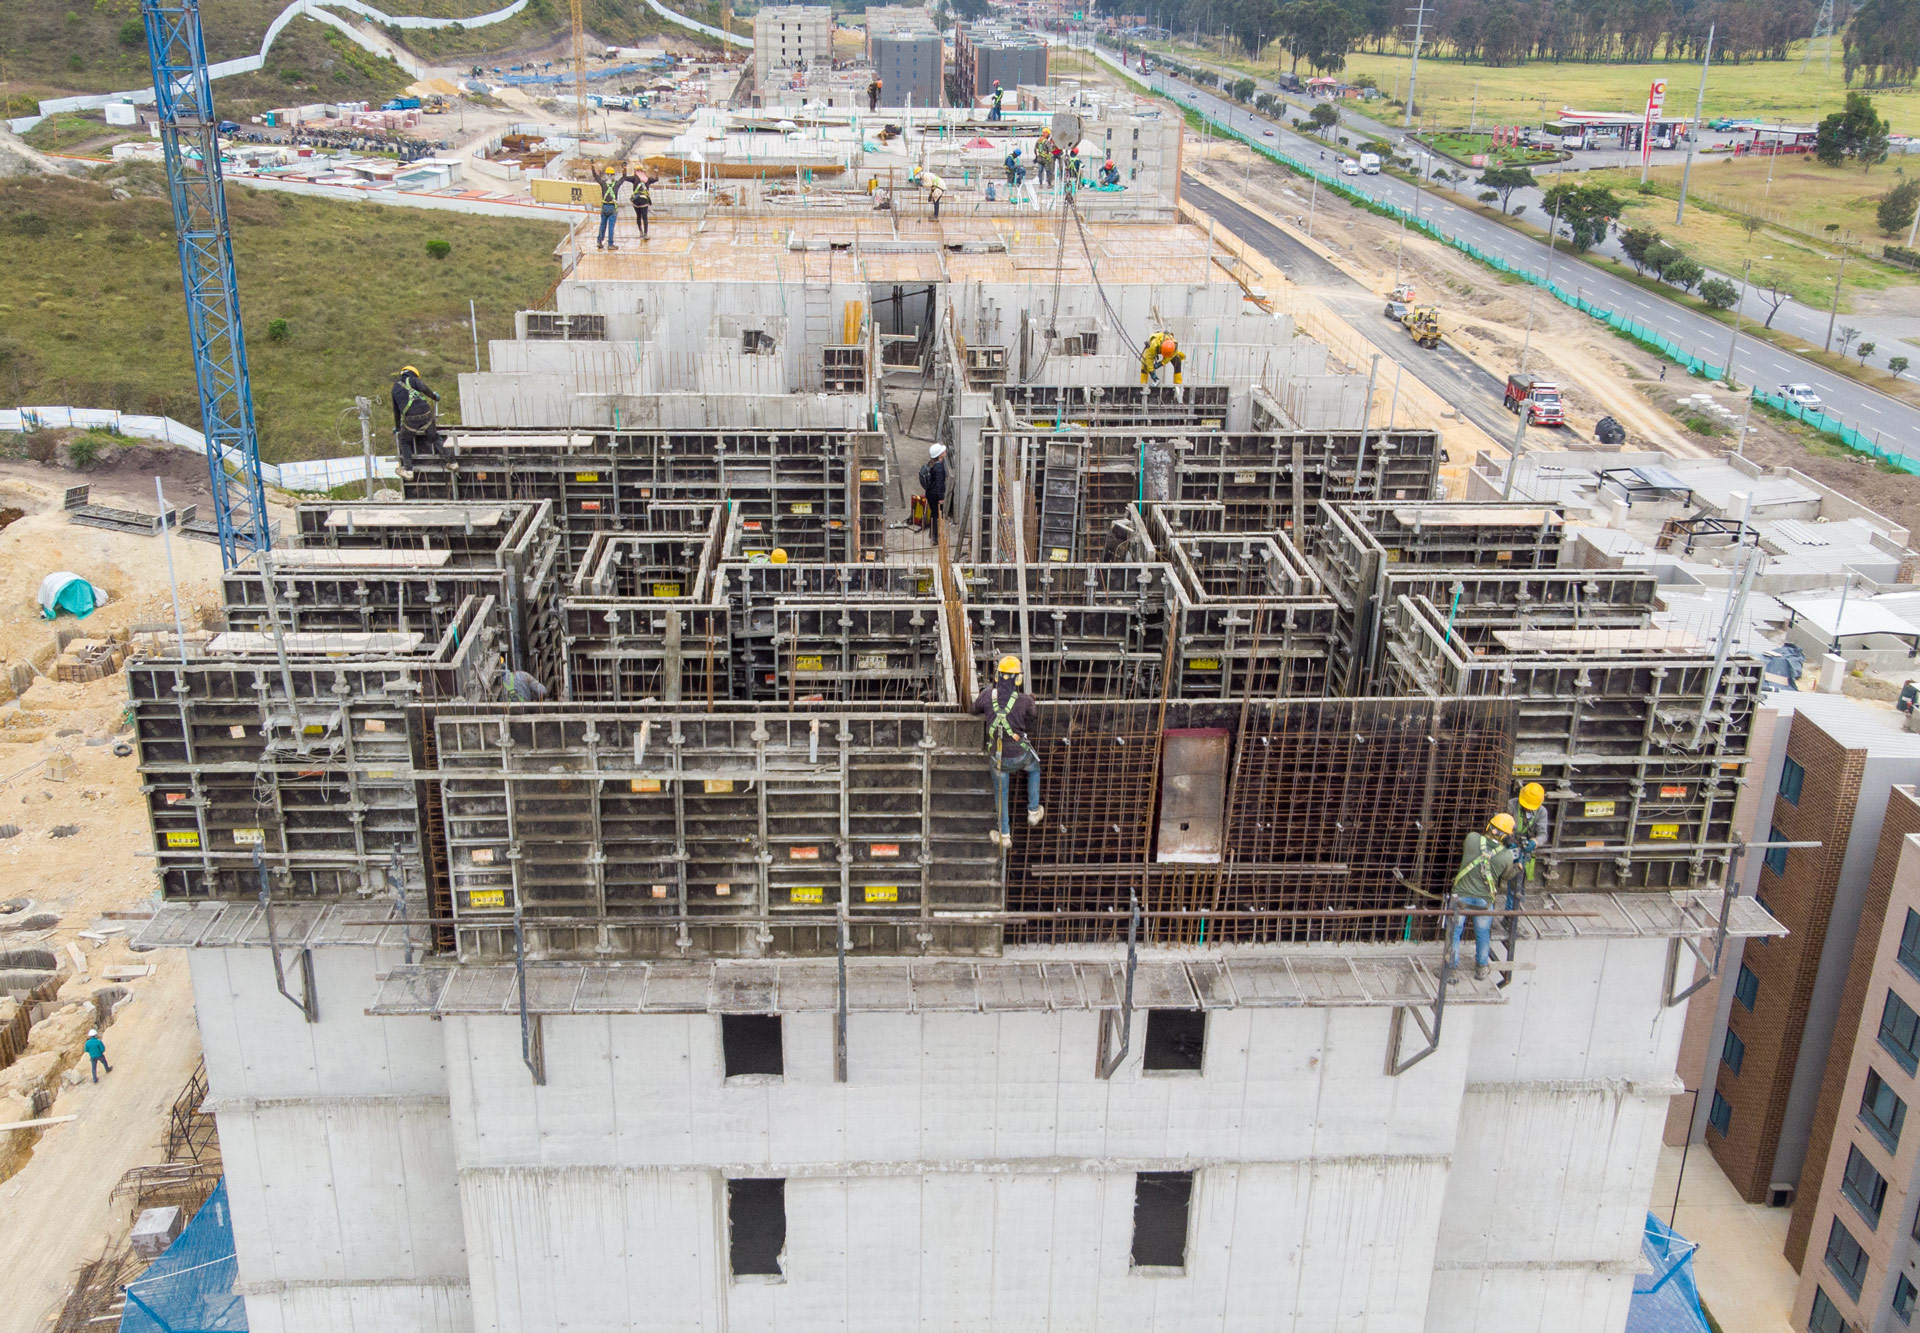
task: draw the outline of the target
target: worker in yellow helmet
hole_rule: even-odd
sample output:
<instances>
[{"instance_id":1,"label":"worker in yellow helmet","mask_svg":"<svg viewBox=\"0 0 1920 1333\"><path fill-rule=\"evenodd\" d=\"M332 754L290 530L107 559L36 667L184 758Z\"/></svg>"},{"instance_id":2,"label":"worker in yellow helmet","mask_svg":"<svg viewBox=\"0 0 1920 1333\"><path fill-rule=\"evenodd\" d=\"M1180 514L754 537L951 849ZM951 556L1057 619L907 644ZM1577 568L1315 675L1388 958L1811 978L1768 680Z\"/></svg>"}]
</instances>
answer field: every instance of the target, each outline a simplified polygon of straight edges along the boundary
<instances>
[{"instance_id":1,"label":"worker in yellow helmet","mask_svg":"<svg viewBox=\"0 0 1920 1333\"><path fill-rule=\"evenodd\" d=\"M770 553L769 562L776 565L783 565L789 563L788 553L782 548L775 547Z\"/></svg>"},{"instance_id":2,"label":"worker in yellow helmet","mask_svg":"<svg viewBox=\"0 0 1920 1333\"><path fill-rule=\"evenodd\" d=\"M1536 876L1535 849L1549 841L1551 828L1549 815L1545 805L1545 790L1539 782L1527 782L1520 789L1507 810L1516 823L1512 840L1517 862L1507 878L1507 909L1518 908L1520 896Z\"/></svg>"},{"instance_id":3,"label":"worker in yellow helmet","mask_svg":"<svg viewBox=\"0 0 1920 1333\"><path fill-rule=\"evenodd\" d=\"M1452 895L1456 908L1450 925L1450 966L1457 970L1460 965L1459 951L1466 915L1460 908L1473 910L1475 937L1475 979L1487 977L1492 923L1491 906L1516 857L1510 844L1517 824L1512 815L1503 810L1492 816L1483 832L1469 832L1464 840L1461 864L1452 882Z\"/></svg>"},{"instance_id":4,"label":"worker in yellow helmet","mask_svg":"<svg viewBox=\"0 0 1920 1333\"><path fill-rule=\"evenodd\" d=\"M437 427L438 395L426 385L416 367L408 365L403 367L392 387L391 398L400 471L403 480L411 480L416 458L439 456L442 437Z\"/></svg>"},{"instance_id":5,"label":"worker in yellow helmet","mask_svg":"<svg viewBox=\"0 0 1920 1333\"><path fill-rule=\"evenodd\" d=\"M1157 373L1162 366L1171 363L1173 370L1173 383L1181 384L1184 358L1172 333L1162 330L1152 334L1143 349L1140 361L1141 384L1145 385L1157 377Z\"/></svg>"},{"instance_id":6,"label":"worker in yellow helmet","mask_svg":"<svg viewBox=\"0 0 1920 1333\"><path fill-rule=\"evenodd\" d=\"M1028 731L1035 705L1032 695L1022 689L1022 664L1018 657L1008 655L998 661L995 680L974 701L973 712L987 716L986 742L996 801L997 829L989 835L998 847L1011 848L1009 800L1012 774L1023 771L1027 774L1028 826L1039 826L1046 811L1040 800L1040 765Z\"/></svg>"},{"instance_id":7,"label":"worker in yellow helmet","mask_svg":"<svg viewBox=\"0 0 1920 1333\"><path fill-rule=\"evenodd\" d=\"M610 164L604 168L599 182L600 212L599 230L597 236L597 248L604 250L613 250L617 248L614 241L617 216L618 195L621 179L615 167Z\"/></svg>"}]
</instances>

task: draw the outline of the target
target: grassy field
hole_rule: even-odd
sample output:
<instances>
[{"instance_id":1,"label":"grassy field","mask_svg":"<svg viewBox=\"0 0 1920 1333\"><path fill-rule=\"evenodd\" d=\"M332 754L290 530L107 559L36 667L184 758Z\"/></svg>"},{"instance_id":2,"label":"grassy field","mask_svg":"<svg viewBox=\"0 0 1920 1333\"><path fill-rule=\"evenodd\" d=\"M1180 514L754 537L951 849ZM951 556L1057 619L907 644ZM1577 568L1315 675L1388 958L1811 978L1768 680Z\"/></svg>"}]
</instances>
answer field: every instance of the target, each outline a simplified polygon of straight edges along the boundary
<instances>
[{"instance_id":1,"label":"grassy field","mask_svg":"<svg viewBox=\"0 0 1920 1333\"><path fill-rule=\"evenodd\" d=\"M1495 150L1491 134L1476 134L1455 133L1430 135L1429 140L1440 150L1463 162L1470 161L1475 154L1485 154L1491 162L1502 164L1533 165L1557 160L1557 155L1550 151L1532 150L1505 144Z\"/></svg>"},{"instance_id":2,"label":"grassy field","mask_svg":"<svg viewBox=\"0 0 1920 1333\"><path fill-rule=\"evenodd\" d=\"M1499 124L1538 125L1562 109L1643 111L1650 81L1660 77L1669 80L1668 105L1691 111L1701 70L1698 62L1662 62L1635 64L1533 63L1497 68L1423 54L1420 65L1420 124L1436 127ZM1810 123L1843 106L1846 88L1838 55L1829 74L1818 52L1803 73L1798 45L1790 61L1717 64L1709 76L1705 106L1706 118L1754 116L1791 123ZM1354 52L1348 56L1343 77L1372 76L1380 89L1398 97L1405 94L1409 61L1404 51L1395 53ZM1920 88L1875 91L1875 102L1897 133L1920 134ZM1236 46L1230 58L1204 51L1208 60L1270 78L1288 64L1276 42L1256 61L1247 61ZM1399 111L1373 104L1376 117L1398 123ZM1196 53L1195 47L1167 51L1175 58Z\"/></svg>"},{"instance_id":3,"label":"grassy field","mask_svg":"<svg viewBox=\"0 0 1920 1333\"><path fill-rule=\"evenodd\" d=\"M1875 246L1883 242L1904 242L1905 229L1892 236L1881 233L1875 215L1878 202L1899 180L1899 158L1865 173L1857 167L1827 168L1809 156L1782 157L1773 162L1771 186L1766 159L1715 156L1696 159L1689 185L1689 198L1755 216L1823 239L1830 224ZM1677 200L1682 171L1681 166L1654 168L1649 179L1664 195ZM1607 179L1617 188L1637 188L1638 173L1597 172L1590 175ZM1908 173L1920 169L1920 158L1916 158Z\"/></svg>"},{"instance_id":4,"label":"grassy field","mask_svg":"<svg viewBox=\"0 0 1920 1333\"><path fill-rule=\"evenodd\" d=\"M473 364L467 300L477 302L482 338L508 335L514 311L539 302L556 274L551 251L561 232L554 223L475 218L366 204L345 204L229 187L241 297L263 455L275 462L358 451L358 429L339 417L357 393L382 401L399 365L414 364L452 400L455 375ZM197 395L188 351L178 263L157 167L100 167L97 181L21 177L0 183L0 234L14 259L0 271L0 401L104 407L165 414L197 424ZM426 256L427 240L449 240L452 257L440 262ZM113 200L108 183L119 182L136 192L131 200ZM269 337L269 326L284 319L285 338Z\"/></svg>"}]
</instances>

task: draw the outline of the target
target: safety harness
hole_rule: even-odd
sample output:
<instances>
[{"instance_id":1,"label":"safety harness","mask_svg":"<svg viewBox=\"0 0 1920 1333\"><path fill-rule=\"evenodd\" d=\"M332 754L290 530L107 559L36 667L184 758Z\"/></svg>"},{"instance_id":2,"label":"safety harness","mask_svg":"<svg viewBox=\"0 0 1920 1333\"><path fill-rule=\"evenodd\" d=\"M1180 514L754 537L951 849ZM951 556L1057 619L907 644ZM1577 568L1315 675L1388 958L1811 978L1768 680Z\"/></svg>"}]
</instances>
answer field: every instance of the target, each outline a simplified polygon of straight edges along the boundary
<instances>
[{"instance_id":1,"label":"safety harness","mask_svg":"<svg viewBox=\"0 0 1920 1333\"><path fill-rule=\"evenodd\" d=\"M1030 742L1013 727L1011 714L1019 695L1017 685L1003 696L996 688L993 695L987 738L996 766L1006 772L1009 763L1006 752L1008 742L1012 742L1016 748L1011 763L1023 763L1031 754Z\"/></svg>"},{"instance_id":2,"label":"safety harness","mask_svg":"<svg viewBox=\"0 0 1920 1333\"><path fill-rule=\"evenodd\" d=\"M1480 855L1461 869L1454 877L1453 884L1456 894L1460 892L1461 881L1474 872L1479 871L1487 888L1484 894L1477 893L1463 896L1483 897L1490 901L1495 893L1491 865L1499 845L1482 835Z\"/></svg>"},{"instance_id":3,"label":"safety harness","mask_svg":"<svg viewBox=\"0 0 1920 1333\"><path fill-rule=\"evenodd\" d=\"M418 434L431 427L437 410L435 400L419 388L411 375L401 381L407 392L407 399L401 410L401 422L409 431ZM426 409L424 419L416 413L416 406Z\"/></svg>"},{"instance_id":4,"label":"safety harness","mask_svg":"<svg viewBox=\"0 0 1920 1333\"><path fill-rule=\"evenodd\" d=\"M612 207L617 204L618 189L620 184L619 178L602 180L602 190L603 194L602 201L604 207Z\"/></svg>"}]
</instances>

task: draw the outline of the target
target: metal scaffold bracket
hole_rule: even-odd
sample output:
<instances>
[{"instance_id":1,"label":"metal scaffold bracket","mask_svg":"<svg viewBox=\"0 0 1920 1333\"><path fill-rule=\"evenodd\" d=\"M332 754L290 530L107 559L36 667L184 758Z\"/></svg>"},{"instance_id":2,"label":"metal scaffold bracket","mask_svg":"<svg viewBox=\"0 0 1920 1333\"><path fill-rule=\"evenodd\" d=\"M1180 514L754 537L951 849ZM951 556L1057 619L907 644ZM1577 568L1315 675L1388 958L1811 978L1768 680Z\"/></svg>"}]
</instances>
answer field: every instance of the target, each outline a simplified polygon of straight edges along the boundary
<instances>
[{"instance_id":1,"label":"metal scaffold bracket","mask_svg":"<svg viewBox=\"0 0 1920 1333\"><path fill-rule=\"evenodd\" d=\"M1137 969L1137 945L1141 913L1138 892L1130 892L1130 911L1128 928L1127 963L1121 1007L1120 1011L1103 1010L1101 1014L1098 1049L1100 1053L1096 1068L1097 1078L1110 1079L1129 1055L1134 988Z\"/></svg>"},{"instance_id":2,"label":"metal scaffold bracket","mask_svg":"<svg viewBox=\"0 0 1920 1333\"><path fill-rule=\"evenodd\" d=\"M296 996L288 990L281 951L277 936L268 872L261 851L256 847L253 853L253 862L259 885L259 895L277 988L280 994L301 1011L308 1024L318 1022L317 990L311 947L302 947L298 953L301 976L301 995Z\"/></svg>"}]
</instances>

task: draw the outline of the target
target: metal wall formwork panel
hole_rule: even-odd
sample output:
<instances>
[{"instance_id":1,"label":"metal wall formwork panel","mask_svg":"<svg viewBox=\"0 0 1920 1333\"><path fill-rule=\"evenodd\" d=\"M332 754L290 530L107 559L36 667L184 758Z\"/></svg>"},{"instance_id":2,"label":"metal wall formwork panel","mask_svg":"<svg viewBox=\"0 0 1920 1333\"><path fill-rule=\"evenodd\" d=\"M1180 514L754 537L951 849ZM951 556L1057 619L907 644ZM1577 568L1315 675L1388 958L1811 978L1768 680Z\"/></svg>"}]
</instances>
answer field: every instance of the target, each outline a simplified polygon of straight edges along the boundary
<instances>
[{"instance_id":1,"label":"metal wall formwork panel","mask_svg":"<svg viewBox=\"0 0 1920 1333\"><path fill-rule=\"evenodd\" d=\"M769 713L728 705L708 714L616 704L588 715L564 707L442 708L435 719L453 917L463 960L511 958L516 907L524 918L530 957L833 954L842 911L853 951L889 954L994 952L999 946L999 924L940 920L937 913L994 911L1005 905L989 840L994 808L978 719L921 712L808 708Z\"/></svg>"},{"instance_id":2,"label":"metal wall formwork panel","mask_svg":"<svg viewBox=\"0 0 1920 1333\"><path fill-rule=\"evenodd\" d=\"M396 849L404 866L418 864L423 848L408 713L424 702L489 697L503 638L492 599L468 599L444 634L407 652L388 644L372 650L343 634L317 646L295 635L284 669L272 650L244 655L191 650L186 662L160 655L136 659L126 666L141 774L164 897L253 899L260 890L252 854L259 848L277 889L315 899L365 893L381 886Z\"/></svg>"},{"instance_id":3,"label":"metal wall formwork panel","mask_svg":"<svg viewBox=\"0 0 1920 1333\"><path fill-rule=\"evenodd\" d=\"M1239 518L1232 530L1287 529L1298 533L1312 518L1312 502L1361 498L1415 502L1430 501L1437 483L1440 449L1437 433L1428 429L1317 431L1286 429L1266 432L1196 435L1181 459L1176 498L1188 503L1219 503Z\"/></svg>"},{"instance_id":4,"label":"metal wall formwork panel","mask_svg":"<svg viewBox=\"0 0 1920 1333\"><path fill-rule=\"evenodd\" d=\"M1015 565L968 565L959 568L976 681L991 681L997 661L1004 655L1022 656L1026 689L1043 699L1157 699L1162 692L1167 656L1167 635L1177 596L1173 570L1165 564L1036 564L1025 567L1027 632L1023 642L1020 621L1020 567Z\"/></svg>"},{"instance_id":5,"label":"metal wall formwork panel","mask_svg":"<svg viewBox=\"0 0 1920 1333\"><path fill-rule=\"evenodd\" d=\"M995 400L1005 404L1014 422L1052 427L1070 416L1075 424L1085 426L1186 427L1218 431L1224 424L1231 402L1231 386L1221 384L1183 386L1161 385L1069 386L1041 384L1012 384L995 387Z\"/></svg>"},{"instance_id":6,"label":"metal wall formwork panel","mask_svg":"<svg viewBox=\"0 0 1920 1333\"><path fill-rule=\"evenodd\" d=\"M1549 569L1559 565L1566 521L1559 509L1534 503L1412 503L1336 500L1326 505L1305 546L1310 555L1323 563L1338 556L1328 546L1359 541L1368 551L1378 547L1387 563L1492 566L1508 569Z\"/></svg>"},{"instance_id":7,"label":"metal wall formwork panel","mask_svg":"<svg viewBox=\"0 0 1920 1333\"><path fill-rule=\"evenodd\" d=\"M729 699L731 648L727 608L712 596L712 571L722 543L726 514L724 506L689 506L685 521L662 524L684 530L660 533L596 533L560 607L560 637L549 660L543 662L545 678L558 684L561 698L583 701Z\"/></svg>"},{"instance_id":8,"label":"metal wall formwork panel","mask_svg":"<svg viewBox=\"0 0 1920 1333\"><path fill-rule=\"evenodd\" d=\"M566 538L563 577L572 578L596 532L648 531L647 513L658 503L733 503L744 533L763 550L782 546L794 560L817 563L878 559L884 536L884 437L873 432L704 430L660 432L463 432L456 436L458 467L443 460L420 460L404 488L408 499L470 502L548 499Z\"/></svg>"},{"instance_id":9,"label":"metal wall formwork panel","mask_svg":"<svg viewBox=\"0 0 1920 1333\"><path fill-rule=\"evenodd\" d=\"M403 503L309 504L296 509L297 547L272 554L276 598L283 625L297 631L419 631L437 639L466 597L493 597L501 609L515 667L533 660L554 635L554 600L559 588L561 537L549 503L445 507ZM250 557L225 575L223 592L229 628L255 631L269 625L274 609L267 599L257 555Z\"/></svg>"},{"instance_id":10,"label":"metal wall formwork panel","mask_svg":"<svg viewBox=\"0 0 1920 1333\"><path fill-rule=\"evenodd\" d=\"M1515 639L1516 631L1496 631L1476 650L1448 632L1445 614L1423 597L1400 597L1392 612L1381 673L1401 693L1506 698L1515 708L1514 780L1538 780L1546 789L1553 838L1539 859L1549 888L1668 889L1717 883L1729 859L1733 808L1741 784L1762 683L1759 659L1738 652L1728 655L1716 679L1713 649L1666 630L1582 631L1558 649Z\"/></svg>"},{"instance_id":11,"label":"metal wall formwork panel","mask_svg":"<svg viewBox=\"0 0 1920 1333\"><path fill-rule=\"evenodd\" d=\"M1042 766L1047 821L1017 838L1007 864L1008 910L1036 915L1007 927L1010 944L1125 939L1130 894L1137 893L1143 911L1188 914L1143 920L1140 939L1159 942L1216 944L1321 941L1383 941L1436 935L1438 917L1408 917L1409 906L1437 907L1448 892L1462 842L1506 797L1511 759L1511 705L1494 700L1332 699L1285 701L1039 704L1032 733ZM1220 860L1204 864L1157 860L1155 812L1164 787L1161 737L1182 729L1218 729L1228 737Z\"/></svg>"},{"instance_id":12,"label":"metal wall formwork panel","mask_svg":"<svg viewBox=\"0 0 1920 1333\"><path fill-rule=\"evenodd\" d=\"M792 602L776 607L757 607L743 617L735 632L733 699L743 702L782 703L807 702L952 704L956 698L953 645L948 633L946 606L935 599L911 601Z\"/></svg>"}]
</instances>

